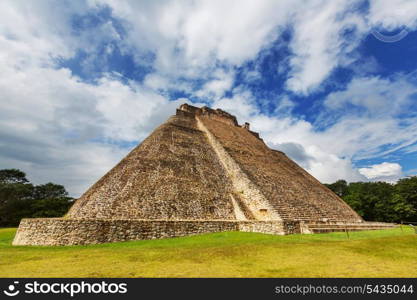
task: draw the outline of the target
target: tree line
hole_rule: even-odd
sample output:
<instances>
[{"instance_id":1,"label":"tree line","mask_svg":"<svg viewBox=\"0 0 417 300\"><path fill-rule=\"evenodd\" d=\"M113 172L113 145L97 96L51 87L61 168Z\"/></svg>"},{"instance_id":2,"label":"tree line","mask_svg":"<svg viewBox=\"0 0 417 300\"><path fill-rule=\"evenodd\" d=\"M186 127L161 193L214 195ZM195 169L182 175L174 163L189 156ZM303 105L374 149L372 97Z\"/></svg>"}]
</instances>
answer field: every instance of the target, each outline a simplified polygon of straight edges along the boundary
<instances>
[{"instance_id":1,"label":"tree line","mask_svg":"<svg viewBox=\"0 0 417 300\"><path fill-rule=\"evenodd\" d=\"M383 182L358 182L348 183L344 180L339 180L331 184L324 184L330 189L339 196L346 202L367 221L395 222L408 221L412 221L417 222L417 176L400 179L394 184Z\"/></svg>"},{"instance_id":2,"label":"tree line","mask_svg":"<svg viewBox=\"0 0 417 300\"><path fill-rule=\"evenodd\" d=\"M66 213L72 204L73 198L69 197L67 192L64 186L52 183L48 183L39 185L35 185L29 182L25 173L17 169L4 169L0 171L0 227L8 227L17 226L22 218L51 217L61 217Z\"/></svg>"}]
</instances>

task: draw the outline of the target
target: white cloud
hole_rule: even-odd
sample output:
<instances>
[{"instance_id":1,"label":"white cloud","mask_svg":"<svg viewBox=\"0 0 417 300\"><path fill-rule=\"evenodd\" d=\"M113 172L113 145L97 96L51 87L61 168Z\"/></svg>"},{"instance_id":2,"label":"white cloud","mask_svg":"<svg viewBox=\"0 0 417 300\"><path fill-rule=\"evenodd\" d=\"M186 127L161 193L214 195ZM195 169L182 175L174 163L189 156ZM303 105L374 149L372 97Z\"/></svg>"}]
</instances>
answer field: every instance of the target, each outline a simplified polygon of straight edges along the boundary
<instances>
[{"instance_id":1,"label":"white cloud","mask_svg":"<svg viewBox=\"0 0 417 300\"><path fill-rule=\"evenodd\" d=\"M374 181L380 181L378 180L386 181L390 181L394 182L400 178L403 174L401 165L397 163L393 163L383 162L384 163L372 165L368 167L358 169L361 174Z\"/></svg>"},{"instance_id":2,"label":"white cloud","mask_svg":"<svg viewBox=\"0 0 417 300\"><path fill-rule=\"evenodd\" d=\"M360 0L347 1L343 0L326 1L322 0L303 1L299 0L266 1L236 0L229 1L213 0L187 1L138 1L90 0L91 4L110 5L114 15L128 25L128 39L124 42L136 55L138 60L143 60L143 54L150 52L155 54L154 67L159 75L167 76L170 82L179 77L206 79L221 66L240 66L247 61L255 59L259 55L261 50L266 48L279 38L284 30L290 29L292 36L288 45L292 55L288 61L289 72L286 86L291 91L302 94L308 94L318 89L336 67L350 65L358 59L355 51L362 39L370 33L374 26L387 22L389 13L395 14L395 25L410 24L411 20L417 20L416 2L412 0L401 0L371 1L369 12L362 12L356 8L364 2Z\"/></svg>"},{"instance_id":3,"label":"white cloud","mask_svg":"<svg viewBox=\"0 0 417 300\"><path fill-rule=\"evenodd\" d=\"M292 111L296 105L287 95L285 95L280 98L277 106L274 112L275 114L280 115L290 115Z\"/></svg>"},{"instance_id":4,"label":"white cloud","mask_svg":"<svg viewBox=\"0 0 417 300\"><path fill-rule=\"evenodd\" d=\"M219 70L214 71L209 81L206 82L201 89L195 92L195 96L202 98L207 98L212 101L219 98L223 96L226 91L230 90L233 84L234 78L234 72L232 71L226 72L222 69L217 69Z\"/></svg>"},{"instance_id":5,"label":"white cloud","mask_svg":"<svg viewBox=\"0 0 417 300\"><path fill-rule=\"evenodd\" d=\"M400 27L406 26L409 29L414 29L417 25L417 2L413 0L371 0L370 2L369 21L370 25L377 27L382 27L388 30L394 30Z\"/></svg>"},{"instance_id":6,"label":"white cloud","mask_svg":"<svg viewBox=\"0 0 417 300\"><path fill-rule=\"evenodd\" d=\"M233 98L228 98L224 97L220 99L216 99L211 106L216 108L220 108L230 113L235 115L240 121L247 120L253 115L258 113L258 109L255 106L253 102L253 97L250 91L246 90L242 88L235 88L233 92Z\"/></svg>"},{"instance_id":7,"label":"white cloud","mask_svg":"<svg viewBox=\"0 0 417 300\"><path fill-rule=\"evenodd\" d=\"M341 110L347 105L354 105L358 107L365 108L367 113L374 115L380 115L385 114L393 115L404 112L409 105L413 103L412 96L417 92L417 88L414 83L410 82L410 76L400 74L391 79L385 78L381 78L377 76L367 77L356 77L348 84L345 90L334 92L327 96L324 104L329 108L333 110Z\"/></svg>"},{"instance_id":8,"label":"white cloud","mask_svg":"<svg viewBox=\"0 0 417 300\"><path fill-rule=\"evenodd\" d=\"M316 146L313 145L309 147L308 146L307 151L311 156L315 157L315 161L312 162L310 167L307 170L322 182L327 183L331 183L339 179L344 179L349 182L360 181L364 181L364 178L353 165L351 159L347 158L342 158L328 151L324 145Z\"/></svg>"},{"instance_id":9,"label":"white cloud","mask_svg":"<svg viewBox=\"0 0 417 300\"><path fill-rule=\"evenodd\" d=\"M269 0L258 2L246 0L219 1L221 0L181 1L162 2L156 1L130 1L97 0L89 2L109 5L113 10L113 14L120 19L129 24L129 37L126 43L135 49L139 61L142 53L148 51L155 53L155 59L154 66L158 73L176 77L182 76L194 78L204 78L217 69L219 64L237 66L256 57L259 51L276 39L280 31L278 27L284 27L299 1L277 1Z\"/></svg>"},{"instance_id":10,"label":"white cloud","mask_svg":"<svg viewBox=\"0 0 417 300\"><path fill-rule=\"evenodd\" d=\"M358 159L362 159L385 155L401 149L406 151L409 146L417 142L417 119L413 111L414 99L417 89L414 83L414 74L407 75L399 74L390 79L382 79L378 77L365 77L353 79L348 85L345 90L334 92L328 95L324 101L324 106L330 110L323 113L336 118L334 124L326 129L328 137L322 137L321 142L328 145L328 149L338 155L346 155ZM402 114L401 118L396 117ZM338 141L337 144L331 141ZM352 109L353 105L357 109Z\"/></svg>"},{"instance_id":11,"label":"white cloud","mask_svg":"<svg viewBox=\"0 0 417 300\"><path fill-rule=\"evenodd\" d=\"M0 33L0 63L12 64L17 67L23 68L41 64L46 65L51 65L51 57L63 57L67 58L73 55L75 50L74 44L70 34L71 29L68 25L69 21L69 11L76 12L80 9L76 4L71 4L67 7L57 4L52 10L52 4L48 1L31 2L18 0L16 1L0 1L1 20Z\"/></svg>"},{"instance_id":12,"label":"white cloud","mask_svg":"<svg viewBox=\"0 0 417 300\"><path fill-rule=\"evenodd\" d=\"M301 13L297 13L294 22L294 35L290 43L290 47L293 53L289 63L291 68L287 82L288 89L298 93L307 94L311 91L317 89L320 84L328 77L333 69L338 66L350 62L349 55L356 47L360 40L359 36L364 30L364 20L358 15L350 11L360 1L351 1L337 0L335 1L313 1L306 5ZM349 38L344 35L346 30L350 30L354 38Z\"/></svg>"},{"instance_id":13,"label":"white cloud","mask_svg":"<svg viewBox=\"0 0 417 300\"><path fill-rule=\"evenodd\" d=\"M21 167L35 182L52 181L63 184L70 190L73 195L78 195L113 166L126 154L129 148L117 146L119 142L131 142L136 143L147 136L153 129L175 112L175 108L186 100L171 101L148 90L139 87L126 85L111 77L104 77L95 85L82 83L66 69L59 70L36 68L23 71L3 67L0 68L3 75L0 79L0 84L2 109L0 113L0 158L3 168Z\"/></svg>"},{"instance_id":14,"label":"white cloud","mask_svg":"<svg viewBox=\"0 0 417 300\"><path fill-rule=\"evenodd\" d=\"M0 28L0 99L0 160L3 168L22 168L35 183L51 181L65 185L72 195L79 195L121 159L133 144L147 136L153 129L175 112L175 107L188 100L170 101L147 87L133 82L125 83L115 74L103 74L96 82L87 83L76 77L67 69L57 68L57 59L70 58L81 48L86 51L96 52L95 45L103 39L116 38L111 24L107 23L91 31L86 30L74 36L71 25L71 17L75 14L85 14L85 7L80 3L62 5L48 1L40 1L35 4L24 1L2 1L0 5L2 24ZM129 147L122 147L121 144L129 143Z\"/></svg>"},{"instance_id":15,"label":"white cloud","mask_svg":"<svg viewBox=\"0 0 417 300\"><path fill-rule=\"evenodd\" d=\"M293 29L294 35L289 44L294 56L290 59L290 74L287 84L288 89L296 93L307 94L318 89L321 83L327 78L336 67L351 65L358 57L355 52L358 45L372 30L382 28L392 30L405 27L409 29L417 29L417 2L413 0L371 0L368 14L359 12L356 8L364 2L355 0L351 1L337 0L335 1L311 1L295 14Z\"/></svg>"},{"instance_id":16,"label":"white cloud","mask_svg":"<svg viewBox=\"0 0 417 300\"><path fill-rule=\"evenodd\" d=\"M94 84L87 84L71 74L69 69L56 69L56 58L70 58L85 43L85 39L72 36L70 22L71 14L85 12L75 4L64 8L57 4L56 11L48 1L40 1L36 4L19 1L2 1L0 5L2 24L0 28L0 99L0 160L3 168L22 168L35 183L51 181L65 185L72 195L78 195L113 166L127 153L128 148L118 146L117 142L135 142L147 136L151 130L168 117L183 100L172 102L146 88L133 83L123 84L118 77L106 74Z\"/></svg>"}]
</instances>

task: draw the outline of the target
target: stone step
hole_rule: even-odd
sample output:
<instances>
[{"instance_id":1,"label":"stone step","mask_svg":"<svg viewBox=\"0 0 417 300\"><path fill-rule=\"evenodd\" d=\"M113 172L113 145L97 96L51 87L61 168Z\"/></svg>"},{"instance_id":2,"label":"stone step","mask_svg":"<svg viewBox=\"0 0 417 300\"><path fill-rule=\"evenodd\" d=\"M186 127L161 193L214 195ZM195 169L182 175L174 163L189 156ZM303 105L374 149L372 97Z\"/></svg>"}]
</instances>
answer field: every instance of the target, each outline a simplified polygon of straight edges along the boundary
<instances>
[{"instance_id":1,"label":"stone step","mask_svg":"<svg viewBox=\"0 0 417 300\"><path fill-rule=\"evenodd\" d=\"M307 224L308 228L314 233L327 233L331 232L350 231L376 230L394 228L399 226L392 223L369 222L359 223L333 223L311 223Z\"/></svg>"}]
</instances>

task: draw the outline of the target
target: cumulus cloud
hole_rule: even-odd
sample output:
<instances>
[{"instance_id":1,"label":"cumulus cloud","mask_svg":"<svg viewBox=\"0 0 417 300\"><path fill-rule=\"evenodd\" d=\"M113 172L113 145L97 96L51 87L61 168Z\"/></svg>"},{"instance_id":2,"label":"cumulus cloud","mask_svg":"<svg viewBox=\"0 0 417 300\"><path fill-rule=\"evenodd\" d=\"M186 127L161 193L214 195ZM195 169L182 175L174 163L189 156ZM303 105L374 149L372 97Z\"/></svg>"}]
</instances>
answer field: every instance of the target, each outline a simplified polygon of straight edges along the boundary
<instances>
[{"instance_id":1,"label":"cumulus cloud","mask_svg":"<svg viewBox=\"0 0 417 300\"><path fill-rule=\"evenodd\" d=\"M268 48L274 41L278 40L283 32L290 29L291 37L288 45L291 55L288 60L288 70L286 86L290 91L302 94L308 94L317 90L337 66L350 66L357 58L355 51L360 42L379 24L388 27L406 25L413 28L417 15L416 5L414 0L370 1L368 11L362 11L358 8L365 3L361 0L346 1L342 0L329 1L321 0L304 1L300 0L287 0L279 1L269 0L254 2L250 0L230 1L213 0L160 2L138 1L91 0L90 3L98 6L106 5L112 8L113 15L128 25L128 38L125 42L128 48L133 48L138 61L143 60L143 54L150 52L155 55L154 67L158 73L169 77L171 81L179 77L196 78L208 78L211 73L218 71L218 66L238 67L248 61L255 59L263 49ZM396 20L388 24L386 20ZM228 86L222 81L223 87Z\"/></svg>"},{"instance_id":2,"label":"cumulus cloud","mask_svg":"<svg viewBox=\"0 0 417 300\"><path fill-rule=\"evenodd\" d=\"M285 22L288 14L288 7L295 7L290 1L268 1L254 2L249 0L239 1L174 1L168 2L150 1L129 1L95 0L96 5L107 5L111 7L115 16L129 23L130 27L128 43L137 49L153 51L156 55L155 66L159 72L164 73L195 77L204 75L203 71L215 68L218 62L228 63L234 65L239 65L257 55L260 49L275 39L274 32L276 26Z\"/></svg>"},{"instance_id":3,"label":"cumulus cloud","mask_svg":"<svg viewBox=\"0 0 417 300\"><path fill-rule=\"evenodd\" d=\"M412 0L371 0L369 14L368 18L371 25L377 27L381 27L387 30L393 30L404 27L411 29L415 28L417 25L417 21L416 17L417 13L417 3Z\"/></svg>"},{"instance_id":4,"label":"cumulus cloud","mask_svg":"<svg viewBox=\"0 0 417 300\"><path fill-rule=\"evenodd\" d=\"M299 93L306 94L315 89L327 78L333 69L339 65L343 65L350 62L348 56L356 47L360 39L345 36L345 31L350 30L352 35L356 35L360 36L364 31L365 24L363 19L359 16L350 10L360 1L340 1L313 1L304 7L303 11L296 14L294 25L294 36L290 43L290 47L293 53L289 63L291 68L287 82L287 86L289 90Z\"/></svg>"},{"instance_id":5,"label":"cumulus cloud","mask_svg":"<svg viewBox=\"0 0 417 300\"><path fill-rule=\"evenodd\" d=\"M51 65L51 58L67 58L72 56L76 48L75 42L70 33L72 29L68 26L70 16L80 11L80 7L73 2L67 6L58 4L55 6L49 1L30 2L18 0L16 1L2 1L0 4L1 20L2 19L0 30L0 62L10 64L22 68L40 65Z\"/></svg>"},{"instance_id":6,"label":"cumulus cloud","mask_svg":"<svg viewBox=\"0 0 417 300\"><path fill-rule=\"evenodd\" d=\"M282 143L273 145L274 148L283 152L294 160L304 168L306 169L310 169L316 160L313 156L309 155L301 144L288 142L286 143Z\"/></svg>"},{"instance_id":7,"label":"cumulus cloud","mask_svg":"<svg viewBox=\"0 0 417 300\"><path fill-rule=\"evenodd\" d=\"M372 165L368 167L358 169L361 174L374 181L390 181L394 182L400 178L403 174L401 165L397 163L393 163L383 162L384 163Z\"/></svg>"},{"instance_id":8,"label":"cumulus cloud","mask_svg":"<svg viewBox=\"0 0 417 300\"><path fill-rule=\"evenodd\" d=\"M78 195L118 162L137 141L143 139L157 126L176 110L174 108L186 100L171 101L146 89L140 90L137 86L126 85L111 77L103 77L94 85L83 83L66 69L34 69L22 71L3 67L1 69L3 75L0 79L2 109L0 113L0 157L3 167L19 167L28 172L35 182L52 181L65 184L74 195ZM117 142L130 143L128 148L121 146Z\"/></svg>"},{"instance_id":9,"label":"cumulus cloud","mask_svg":"<svg viewBox=\"0 0 417 300\"><path fill-rule=\"evenodd\" d=\"M0 32L0 100L2 108L0 112L0 159L2 168L20 168L28 173L30 179L37 183L51 181L64 184L73 196L80 195L90 185L112 167L125 155L132 146L145 137L171 114L179 104L183 103L186 99L172 101L146 87L134 82L124 82L116 74L104 74L93 83L87 83L72 74L70 70L56 66L57 58L72 57L84 43L84 39L78 40L71 32L70 15L85 12L75 5L51 11L47 1L40 1L37 6L16 0L16 2L1 2L2 24ZM58 23L55 27L49 24Z\"/></svg>"},{"instance_id":10,"label":"cumulus cloud","mask_svg":"<svg viewBox=\"0 0 417 300\"><path fill-rule=\"evenodd\" d=\"M377 77L363 77L353 79L344 90L330 93L324 101L324 105L328 109L327 114L336 118L332 126L328 126L327 131L330 138L323 138L322 142L328 144L329 149L334 153L362 159L385 155L401 149L407 152L407 148L417 141L416 125L417 121L414 111L414 99L417 92L414 74L406 75L398 74L392 78L384 79ZM332 139L340 142L332 143ZM401 114L402 118L397 117Z\"/></svg>"},{"instance_id":11,"label":"cumulus cloud","mask_svg":"<svg viewBox=\"0 0 417 300\"><path fill-rule=\"evenodd\" d=\"M365 108L366 114L379 115L394 115L402 112L414 102L412 98L417 92L417 88L414 83L415 79L413 74L409 75L398 74L392 78L382 78L378 76L360 77L356 77L350 82L344 90L332 93L326 97L324 105L333 110L341 110L348 105L353 105L359 108Z\"/></svg>"},{"instance_id":12,"label":"cumulus cloud","mask_svg":"<svg viewBox=\"0 0 417 300\"><path fill-rule=\"evenodd\" d=\"M361 41L374 30L395 30L399 28L404 28L411 30L417 28L417 3L412 0L369 0L369 11L365 13L358 13L358 7L365 3L361 1L337 1L310 1L294 15L293 36L290 45L293 55L290 59L290 69L287 84L288 89L296 93L307 94L316 90L320 86L336 67L351 65L357 59L356 50ZM370 62L366 62L367 67L376 68Z\"/></svg>"},{"instance_id":13,"label":"cumulus cloud","mask_svg":"<svg viewBox=\"0 0 417 300\"><path fill-rule=\"evenodd\" d=\"M206 82L201 89L194 93L196 96L202 98L207 98L211 101L218 98L223 96L226 91L230 90L233 84L234 78L234 72L232 71L226 72L222 69L220 69L215 71L211 77L211 79Z\"/></svg>"}]
</instances>

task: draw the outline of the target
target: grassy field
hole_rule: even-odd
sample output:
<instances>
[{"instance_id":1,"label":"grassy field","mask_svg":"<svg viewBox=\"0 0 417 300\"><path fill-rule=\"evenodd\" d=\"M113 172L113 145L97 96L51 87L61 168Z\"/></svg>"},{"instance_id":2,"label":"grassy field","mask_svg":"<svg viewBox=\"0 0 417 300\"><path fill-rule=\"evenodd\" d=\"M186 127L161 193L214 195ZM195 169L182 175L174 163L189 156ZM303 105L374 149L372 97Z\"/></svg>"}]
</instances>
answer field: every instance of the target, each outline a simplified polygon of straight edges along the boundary
<instances>
[{"instance_id":1,"label":"grassy field","mask_svg":"<svg viewBox=\"0 0 417 300\"><path fill-rule=\"evenodd\" d=\"M0 277L417 277L417 236L411 228L376 231L355 232L350 234L350 240L342 233L307 235L276 236L252 233L234 232L219 233L188 237L159 240L138 241L86 246L46 247L10 246L16 229L0 229Z\"/></svg>"}]
</instances>

